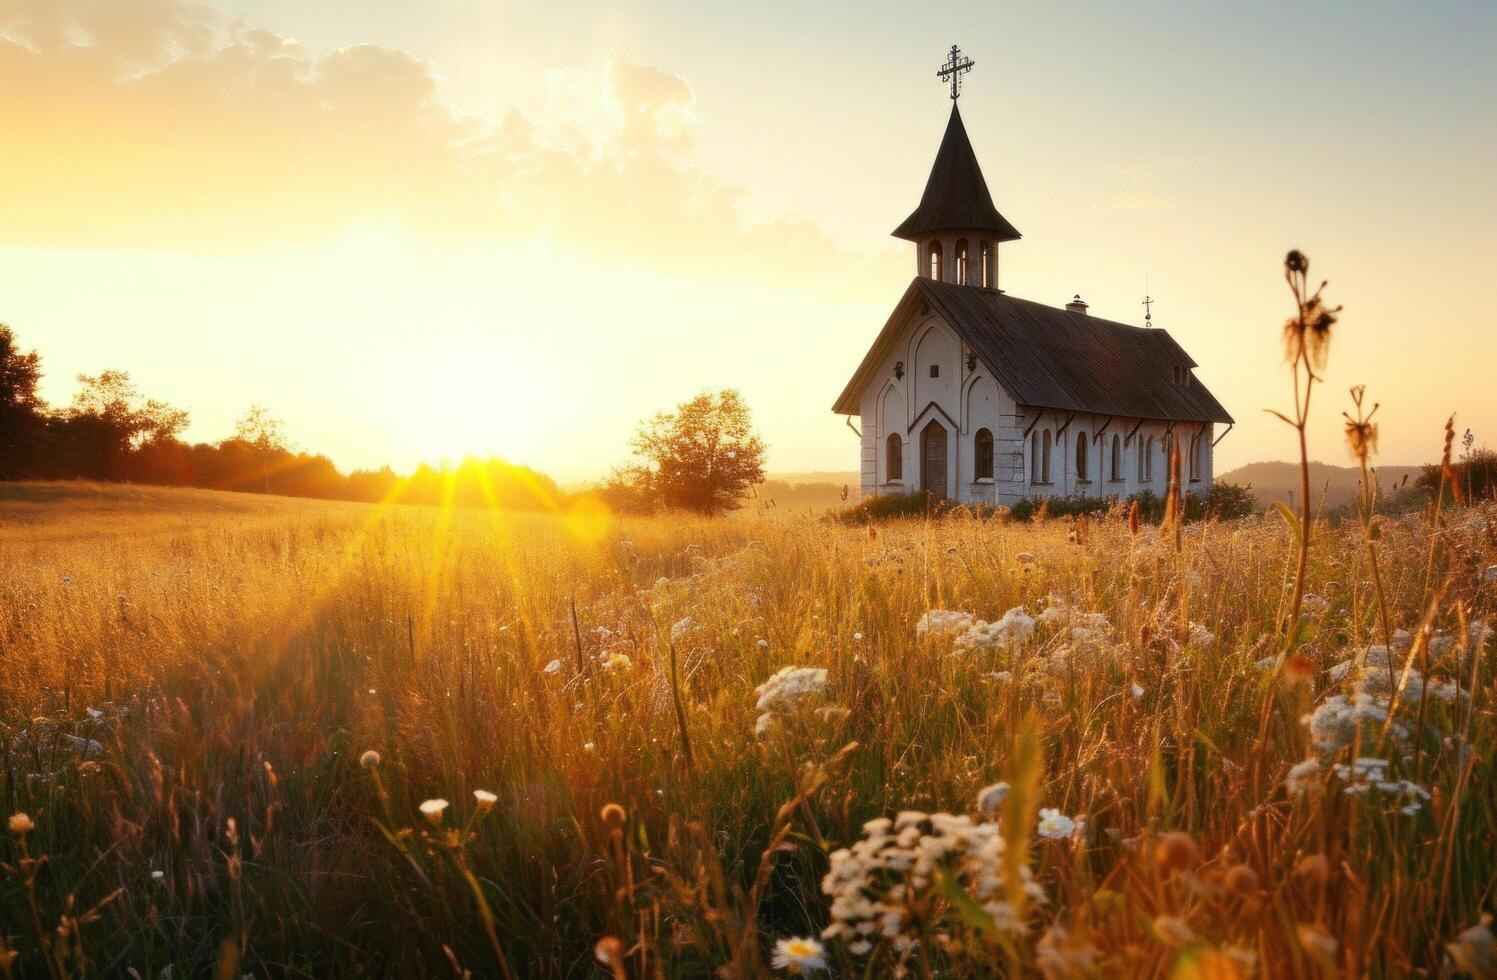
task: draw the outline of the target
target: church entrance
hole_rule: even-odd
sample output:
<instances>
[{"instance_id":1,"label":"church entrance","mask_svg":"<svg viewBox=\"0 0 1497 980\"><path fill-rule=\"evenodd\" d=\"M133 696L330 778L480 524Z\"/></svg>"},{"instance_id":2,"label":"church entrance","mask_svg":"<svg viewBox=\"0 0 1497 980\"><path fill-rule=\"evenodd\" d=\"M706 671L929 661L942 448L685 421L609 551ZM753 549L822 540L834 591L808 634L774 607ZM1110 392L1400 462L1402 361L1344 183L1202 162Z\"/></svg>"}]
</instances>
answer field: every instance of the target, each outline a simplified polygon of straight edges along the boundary
<instances>
[{"instance_id":1,"label":"church entrance","mask_svg":"<svg viewBox=\"0 0 1497 980\"><path fill-rule=\"evenodd\" d=\"M921 486L924 491L943 498L948 497L947 472L947 431L937 421L932 420L923 428L921 436L922 479Z\"/></svg>"}]
</instances>

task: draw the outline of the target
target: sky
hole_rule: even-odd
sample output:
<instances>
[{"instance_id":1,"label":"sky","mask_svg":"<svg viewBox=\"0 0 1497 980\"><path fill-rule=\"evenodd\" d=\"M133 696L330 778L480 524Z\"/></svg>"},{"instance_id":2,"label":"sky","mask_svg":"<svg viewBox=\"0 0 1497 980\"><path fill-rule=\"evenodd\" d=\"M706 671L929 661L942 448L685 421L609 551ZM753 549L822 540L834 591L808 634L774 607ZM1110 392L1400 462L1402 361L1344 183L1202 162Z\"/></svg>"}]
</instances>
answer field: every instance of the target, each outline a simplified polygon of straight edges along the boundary
<instances>
[{"instance_id":1,"label":"sky","mask_svg":"<svg viewBox=\"0 0 1497 980\"><path fill-rule=\"evenodd\" d=\"M1497 252L1497 6L1487 2L1155 3L617 2L522 3L503 0L0 0L0 318L44 359L48 400L67 404L80 374L124 368L144 392L190 411L189 439L219 440L253 402L283 418L292 441L349 469L494 452L573 482L625 461L637 421L711 387L740 389L768 446L771 471L855 470L858 440L829 409L915 272L911 246L888 235L917 203L951 106L935 71L954 42L977 63L964 82L960 108L998 208L1025 236L1002 247L1000 285L1011 294L1059 306L1079 292L1097 316L1141 324L1144 294L1238 424L1217 448L1217 468L1294 455L1290 431L1263 410L1292 403L1278 335L1291 306L1281 272L1284 251L1300 247L1343 311L1312 421L1312 455L1345 463L1340 414L1355 383L1381 404L1380 461L1405 465L1435 458L1449 413L1482 444L1497 442L1497 306L1487 298Z\"/></svg>"}]
</instances>

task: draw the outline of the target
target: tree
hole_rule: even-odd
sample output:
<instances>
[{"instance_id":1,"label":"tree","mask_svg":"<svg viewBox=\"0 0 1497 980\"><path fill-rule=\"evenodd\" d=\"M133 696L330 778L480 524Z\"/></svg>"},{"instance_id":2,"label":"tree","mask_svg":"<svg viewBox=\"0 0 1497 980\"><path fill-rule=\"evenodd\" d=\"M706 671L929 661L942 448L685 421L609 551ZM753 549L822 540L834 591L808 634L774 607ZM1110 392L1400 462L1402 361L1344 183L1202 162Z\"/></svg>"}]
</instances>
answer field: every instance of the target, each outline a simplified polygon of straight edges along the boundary
<instances>
[{"instance_id":1,"label":"tree","mask_svg":"<svg viewBox=\"0 0 1497 980\"><path fill-rule=\"evenodd\" d=\"M265 494L270 492L269 475L269 460L274 455L279 456L289 451L284 431L284 421L271 415L265 406L253 403L235 426L235 439L254 447L260 455Z\"/></svg>"},{"instance_id":2,"label":"tree","mask_svg":"<svg viewBox=\"0 0 1497 980\"><path fill-rule=\"evenodd\" d=\"M729 389L715 393L705 392L677 406L676 412L661 413L641 424L631 446L652 468L650 479L664 506L714 514L740 507L747 489L763 481L764 444L751 429L749 409L737 391Z\"/></svg>"},{"instance_id":3,"label":"tree","mask_svg":"<svg viewBox=\"0 0 1497 980\"><path fill-rule=\"evenodd\" d=\"M39 355L35 351L22 352L9 325L0 324L0 479L15 479L30 474L43 428L45 406L38 393L38 385L42 375Z\"/></svg>"},{"instance_id":4,"label":"tree","mask_svg":"<svg viewBox=\"0 0 1497 980\"><path fill-rule=\"evenodd\" d=\"M145 444L164 444L174 439L189 422L188 414L161 401L143 399L125 371L107 370L95 376L79 375L78 379L82 386L69 409L54 422L54 465L63 466L69 476L87 476L99 479L122 479L130 477L132 457Z\"/></svg>"}]
</instances>

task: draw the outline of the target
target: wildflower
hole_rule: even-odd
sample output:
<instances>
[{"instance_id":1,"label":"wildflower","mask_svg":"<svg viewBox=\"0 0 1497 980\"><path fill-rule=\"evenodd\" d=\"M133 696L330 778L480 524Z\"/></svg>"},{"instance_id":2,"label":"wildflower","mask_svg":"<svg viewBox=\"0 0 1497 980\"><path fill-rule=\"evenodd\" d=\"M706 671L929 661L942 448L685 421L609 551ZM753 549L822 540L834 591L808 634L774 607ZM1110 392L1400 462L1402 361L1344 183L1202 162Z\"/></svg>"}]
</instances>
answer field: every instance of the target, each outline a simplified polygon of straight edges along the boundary
<instances>
[{"instance_id":1,"label":"wildflower","mask_svg":"<svg viewBox=\"0 0 1497 980\"><path fill-rule=\"evenodd\" d=\"M767 639L762 638L757 640L757 645L760 650L765 650L769 648L769 643Z\"/></svg>"},{"instance_id":2,"label":"wildflower","mask_svg":"<svg viewBox=\"0 0 1497 980\"><path fill-rule=\"evenodd\" d=\"M826 969L825 949L821 943L812 938L790 938L778 940L775 945L772 960L773 968L785 970L798 974L806 971Z\"/></svg>"},{"instance_id":3,"label":"wildflower","mask_svg":"<svg viewBox=\"0 0 1497 980\"><path fill-rule=\"evenodd\" d=\"M427 820L434 825L439 825L442 821L445 810L450 806L447 800L439 798L427 800L420 804L419 810Z\"/></svg>"},{"instance_id":4,"label":"wildflower","mask_svg":"<svg viewBox=\"0 0 1497 980\"><path fill-rule=\"evenodd\" d=\"M956 611L934 609L926 612L916 624L916 636L928 636L935 637L958 634L973 624L972 614Z\"/></svg>"},{"instance_id":5,"label":"wildflower","mask_svg":"<svg viewBox=\"0 0 1497 980\"><path fill-rule=\"evenodd\" d=\"M688 616L679 620L672 625L670 632L671 643L679 643L689 635L701 627L692 617Z\"/></svg>"},{"instance_id":6,"label":"wildflower","mask_svg":"<svg viewBox=\"0 0 1497 980\"><path fill-rule=\"evenodd\" d=\"M11 833L18 835L23 835L33 830L35 826L34 822L30 816L24 812L15 812L8 818L8 828Z\"/></svg>"},{"instance_id":7,"label":"wildflower","mask_svg":"<svg viewBox=\"0 0 1497 980\"><path fill-rule=\"evenodd\" d=\"M1145 692L1144 688L1136 682L1135 682L1130 685L1129 692L1133 698L1138 699L1142 698Z\"/></svg>"},{"instance_id":8,"label":"wildflower","mask_svg":"<svg viewBox=\"0 0 1497 980\"><path fill-rule=\"evenodd\" d=\"M589 752L594 751L595 747L593 742L589 741L584 743L582 747L584 751Z\"/></svg>"},{"instance_id":9,"label":"wildflower","mask_svg":"<svg viewBox=\"0 0 1497 980\"><path fill-rule=\"evenodd\" d=\"M1196 934L1184 920L1174 916L1162 915L1154 918L1153 925L1156 936L1162 941L1169 945L1182 947L1192 945L1197 939Z\"/></svg>"},{"instance_id":10,"label":"wildflower","mask_svg":"<svg viewBox=\"0 0 1497 980\"><path fill-rule=\"evenodd\" d=\"M616 651L611 653L603 660L602 665L605 670L623 672L627 671L632 668L633 664L631 659L628 655L621 652Z\"/></svg>"},{"instance_id":11,"label":"wildflower","mask_svg":"<svg viewBox=\"0 0 1497 980\"><path fill-rule=\"evenodd\" d=\"M624 808L617 803L611 802L604 805L600 812L600 818L605 825L615 828L621 826L626 822L627 814Z\"/></svg>"},{"instance_id":12,"label":"wildflower","mask_svg":"<svg viewBox=\"0 0 1497 980\"><path fill-rule=\"evenodd\" d=\"M370 749L362 753L359 760L359 764L367 770L372 770L378 767L381 762L381 756L377 751Z\"/></svg>"},{"instance_id":13,"label":"wildflower","mask_svg":"<svg viewBox=\"0 0 1497 980\"><path fill-rule=\"evenodd\" d=\"M998 782L982 789L979 793L977 799L977 807L980 812L989 815L996 813L1007 797L1010 789L1009 784L1005 782Z\"/></svg>"},{"instance_id":14,"label":"wildflower","mask_svg":"<svg viewBox=\"0 0 1497 980\"><path fill-rule=\"evenodd\" d=\"M787 666L776 673L756 688L758 696L756 707L761 713L756 723L756 734L763 735L776 717L792 713L806 702L823 692L827 685L827 671L823 668L815 668Z\"/></svg>"},{"instance_id":15,"label":"wildflower","mask_svg":"<svg viewBox=\"0 0 1497 980\"><path fill-rule=\"evenodd\" d=\"M498 798L496 794L490 791L479 789L473 791L479 813L488 812L496 803Z\"/></svg>"},{"instance_id":16,"label":"wildflower","mask_svg":"<svg viewBox=\"0 0 1497 980\"><path fill-rule=\"evenodd\" d=\"M858 642L862 641L863 637L863 632L855 632L853 635L853 640Z\"/></svg>"},{"instance_id":17,"label":"wildflower","mask_svg":"<svg viewBox=\"0 0 1497 980\"><path fill-rule=\"evenodd\" d=\"M1447 944L1446 949L1451 959L1459 970L1476 977L1497 975L1497 948L1492 929L1493 917L1485 913L1476 924L1458 934L1454 942Z\"/></svg>"},{"instance_id":18,"label":"wildflower","mask_svg":"<svg viewBox=\"0 0 1497 980\"><path fill-rule=\"evenodd\" d=\"M1312 756L1296 764L1290 768L1285 780L1285 787L1292 795L1304 795L1319 788L1320 764L1318 759Z\"/></svg>"},{"instance_id":19,"label":"wildflower","mask_svg":"<svg viewBox=\"0 0 1497 980\"><path fill-rule=\"evenodd\" d=\"M1052 808L1045 808L1040 810L1037 832L1040 836L1050 839L1065 839L1070 837L1076 829L1076 822L1056 809Z\"/></svg>"},{"instance_id":20,"label":"wildflower","mask_svg":"<svg viewBox=\"0 0 1497 980\"><path fill-rule=\"evenodd\" d=\"M1330 610L1330 603L1328 599L1316 593L1307 593L1302 597L1301 606L1302 617L1309 619L1317 619L1325 615Z\"/></svg>"},{"instance_id":21,"label":"wildflower","mask_svg":"<svg viewBox=\"0 0 1497 980\"><path fill-rule=\"evenodd\" d=\"M1027 614L1022 607L1016 607L1007 611L998 621L991 623L981 620L970 623L956 638L953 645L954 651L963 652L994 646L1007 650L1014 650L1028 640L1035 630L1035 619Z\"/></svg>"},{"instance_id":22,"label":"wildflower","mask_svg":"<svg viewBox=\"0 0 1497 980\"><path fill-rule=\"evenodd\" d=\"M165 875L164 871L158 870L153 870L149 873L154 882L160 883L164 881Z\"/></svg>"},{"instance_id":23,"label":"wildflower","mask_svg":"<svg viewBox=\"0 0 1497 980\"><path fill-rule=\"evenodd\" d=\"M547 663L543 669L544 674L553 674L558 672L562 668L562 663L560 659L553 659Z\"/></svg>"}]
</instances>

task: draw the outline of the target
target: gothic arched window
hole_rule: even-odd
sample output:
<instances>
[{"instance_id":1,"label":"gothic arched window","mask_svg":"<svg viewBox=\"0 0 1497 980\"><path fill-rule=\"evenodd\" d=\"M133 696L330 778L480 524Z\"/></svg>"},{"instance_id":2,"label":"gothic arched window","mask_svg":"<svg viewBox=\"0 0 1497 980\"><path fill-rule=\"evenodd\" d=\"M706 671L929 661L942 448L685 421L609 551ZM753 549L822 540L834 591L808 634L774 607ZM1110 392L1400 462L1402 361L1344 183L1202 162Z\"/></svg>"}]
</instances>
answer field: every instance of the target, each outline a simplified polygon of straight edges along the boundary
<instances>
[{"instance_id":1,"label":"gothic arched window","mask_svg":"<svg viewBox=\"0 0 1497 980\"><path fill-rule=\"evenodd\" d=\"M974 441L975 479L992 479L994 474L994 449L992 432L985 428L977 430Z\"/></svg>"},{"instance_id":2,"label":"gothic arched window","mask_svg":"<svg viewBox=\"0 0 1497 980\"><path fill-rule=\"evenodd\" d=\"M1110 479L1115 482L1124 480L1121 458L1121 441L1119 435L1115 433L1112 437L1110 459Z\"/></svg>"},{"instance_id":3,"label":"gothic arched window","mask_svg":"<svg viewBox=\"0 0 1497 980\"><path fill-rule=\"evenodd\" d=\"M968 245L966 239L958 239L955 248L955 262L956 282L960 284L968 284Z\"/></svg>"},{"instance_id":4,"label":"gothic arched window","mask_svg":"<svg viewBox=\"0 0 1497 980\"><path fill-rule=\"evenodd\" d=\"M902 480L902 441L898 433L891 433L886 439L886 481L891 482Z\"/></svg>"},{"instance_id":5,"label":"gothic arched window","mask_svg":"<svg viewBox=\"0 0 1497 980\"><path fill-rule=\"evenodd\" d=\"M984 240L980 246L980 285L985 288L995 288L994 261L996 252L993 244Z\"/></svg>"},{"instance_id":6,"label":"gothic arched window","mask_svg":"<svg viewBox=\"0 0 1497 980\"><path fill-rule=\"evenodd\" d=\"M1089 460L1088 447L1088 440L1085 433L1078 432L1076 446L1076 474L1078 481L1087 481Z\"/></svg>"},{"instance_id":7,"label":"gothic arched window","mask_svg":"<svg viewBox=\"0 0 1497 980\"><path fill-rule=\"evenodd\" d=\"M1201 480L1202 468L1202 454L1201 449L1203 441L1199 433L1192 438L1190 445L1189 472L1189 478L1192 482Z\"/></svg>"},{"instance_id":8,"label":"gothic arched window","mask_svg":"<svg viewBox=\"0 0 1497 980\"><path fill-rule=\"evenodd\" d=\"M932 240L928 245L927 253L928 277L939 282L943 277L943 255L940 240Z\"/></svg>"},{"instance_id":9,"label":"gothic arched window","mask_svg":"<svg viewBox=\"0 0 1497 980\"><path fill-rule=\"evenodd\" d=\"M1041 482L1047 484L1051 483L1051 459L1052 437L1050 430L1045 429L1041 440L1042 456Z\"/></svg>"}]
</instances>

